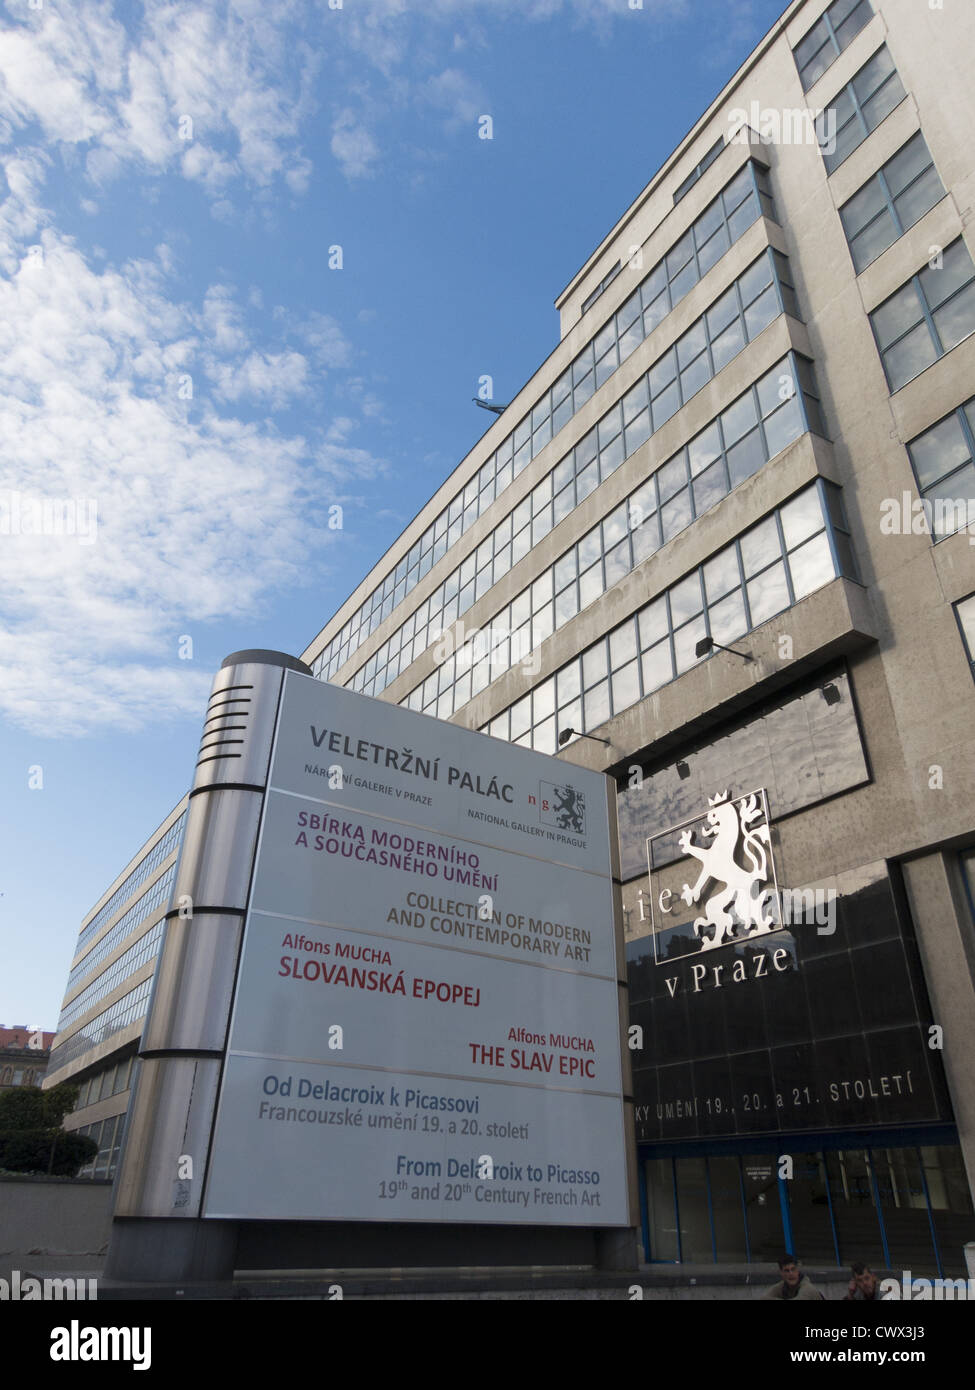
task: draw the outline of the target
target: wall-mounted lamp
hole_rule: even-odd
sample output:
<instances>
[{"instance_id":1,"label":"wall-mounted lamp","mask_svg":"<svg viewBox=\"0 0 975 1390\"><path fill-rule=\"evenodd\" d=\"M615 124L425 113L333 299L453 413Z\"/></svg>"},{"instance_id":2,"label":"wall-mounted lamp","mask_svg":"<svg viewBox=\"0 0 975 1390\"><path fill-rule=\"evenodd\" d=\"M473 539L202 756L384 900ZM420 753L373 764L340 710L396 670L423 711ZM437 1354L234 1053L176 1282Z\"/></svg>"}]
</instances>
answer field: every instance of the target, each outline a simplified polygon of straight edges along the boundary
<instances>
[{"instance_id":1,"label":"wall-mounted lamp","mask_svg":"<svg viewBox=\"0 0 975 1390\"><path fill-rule=\"evenodd\" d=\"M698 640L695 649L696 657L700 658L708 654L714 647L737 655L747 662L753 659L751 654L727 647L715 641L714 637L707 636Z\"/></svg>"},{"instance_id":2,"label":"wall-mounted lamp","mask_svg":"<svg viewBox=\"0 0 975 1390\"><path fill-rule=\"evenodd\" d=\"M690 769L686 761L678 760L675 765L677 773L682 780L688 779L690 775Z\"/></svg>"},{"instance_id":3,"label":"wall-mounted lamp","mask_svg":"<svg viewBox=\"0 0 975 1390\"><path fill-rule=\"evenodd\" d=\"M560 748L564 746L574 737L587 738L600 743L608 747L611 746L611 741L584 733L578 732L571 728L568 728L561 731L558 738L558 745Z\"/></svg>"},{"instance_id":4,"label":"wall-mounted lamp","mask_svg":"<svg viewBox=\"0 0 975 1390\"><path fill-rule=\"evenodd\" d=\"M832 706L841 702L842 697L840 692L832 682L827 682L821 689L820 693L828 706Z\"/></svg>"}]
</instances>

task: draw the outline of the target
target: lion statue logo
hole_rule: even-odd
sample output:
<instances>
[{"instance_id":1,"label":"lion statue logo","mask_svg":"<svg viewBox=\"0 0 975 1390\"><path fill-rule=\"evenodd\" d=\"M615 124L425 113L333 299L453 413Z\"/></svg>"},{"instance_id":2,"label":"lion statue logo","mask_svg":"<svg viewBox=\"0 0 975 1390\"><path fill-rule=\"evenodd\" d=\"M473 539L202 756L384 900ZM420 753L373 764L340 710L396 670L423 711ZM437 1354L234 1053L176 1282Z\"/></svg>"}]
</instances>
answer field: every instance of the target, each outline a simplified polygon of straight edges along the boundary
<instances>
[{"instance_id":1,"label":"lion statue logo","mask_svg":"<svg viewBox=\"0 0 975 1390\"><path fill-rule=\"evenodd\" d=\"M707 823L700 833L713 840L712 844L699 847L693 844L693 830L687 829L681 835L678 842L682 850L701 862L701 872L693 887L685 883L680 897L688 906L700 902L705 887L711 882L725 885L707 899L703 915L694 920L694 932L701 942L701 950L713 949L729 942L772 932L777 927L770 907L774 894L766 885L768 881L770 835L767 819L760 825L753 824L765 814L757 795L753 794L736 802L729 801L726 791L708 799Z\"/></svg>"}]
</instances>

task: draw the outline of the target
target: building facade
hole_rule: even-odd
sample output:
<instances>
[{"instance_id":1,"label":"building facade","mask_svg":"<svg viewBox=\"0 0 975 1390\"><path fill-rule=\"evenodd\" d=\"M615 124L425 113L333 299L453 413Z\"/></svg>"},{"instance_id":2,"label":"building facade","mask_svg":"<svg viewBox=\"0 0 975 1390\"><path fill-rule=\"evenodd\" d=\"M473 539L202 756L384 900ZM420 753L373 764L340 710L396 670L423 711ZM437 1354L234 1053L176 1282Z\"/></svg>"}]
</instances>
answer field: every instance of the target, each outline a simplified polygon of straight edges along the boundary
<instances>
[{"instance_id":1,"label":"building facade","mask_svg":"<svg viewBox=\"0 0 975 1390\"><path fill-rule=\"evenodd\" d=\"M47 1086L67 1080L80 1086L75 1112L65 1118L65 1129L91 1136L99 1146L95 1159L80 1171L79 1176L105 1180L115 1177L142 1032L171 898L185 821L186 797L148 839L82 922L48 1066Z\"/></svg>"},{"instance_id":2,"label":"building facade","mask_svg":"<svg viewBox=\"0 0 975 1390\"><path fill-rule=\"evenodd\" d=\"M975 199L975 97L960 55L975 50L975 11L896 0L795 0L557 299L562 339L549 357L301 656L320 678L610 774L618 785L644 1245L648 1260L766 1261L793 1244L803 1259L962 1271L962 1244L975 1238L975 1090L969 1061L975 1041L975 685L975 250L969 226ZM179 807L85 921L51 1063L51 1078L90 1078L78 1126L101 1125L99 1162L109 1172L127 1091L114 1083L138 1045L166 899L122 925L175 863ZM148 879L127 886L164 843Z\"/></svg>"},{"instance_id":3,"label":"building facade","mask_svg":"<svg viewBox=\"0 0 975 1390\"><path fill-rule=\"evenodd\" d=\"M18 1087L40 1086L45 1075L54 1034L22 1025L15 1025L11 1027L0 1026L0 1091Z\"/></svg>"}]
</instances>

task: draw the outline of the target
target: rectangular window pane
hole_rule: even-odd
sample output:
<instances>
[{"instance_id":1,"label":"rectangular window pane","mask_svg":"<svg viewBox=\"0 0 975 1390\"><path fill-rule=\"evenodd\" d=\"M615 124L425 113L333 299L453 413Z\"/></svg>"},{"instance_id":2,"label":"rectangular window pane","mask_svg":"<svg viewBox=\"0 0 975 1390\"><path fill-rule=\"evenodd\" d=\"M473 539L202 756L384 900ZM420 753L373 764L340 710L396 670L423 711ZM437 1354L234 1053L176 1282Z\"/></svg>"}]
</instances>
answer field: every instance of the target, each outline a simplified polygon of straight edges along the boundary
<instances>
[{"instance_id":1,"label":"rectangular window pane","mask_svg":"<svg viewBox=\"0 0 975 1390\"><path fill-rule=\"evenodd\" d=\"M745 345L744 330L740 319L736 318L733 323L712 342L712 357L715 373L719 371L742 350Z\"/></svg>"},{"instance_id":2,"label":"rectangular window pane","mask_svg":"<svg viewBox=\"0 0 975 1390\"><path fill-rule=\"evenodd\" d=\"M937 358L937 351L926 324L922 323L918 328L904 338L884 354L884 363L891 390L895 391L915 377Z\"/></svg>"},{"instance_id":3,"label":"rectangular window pane","mask_svg":"<svg viewBox=\"0 0 975 1390\"><path fill-rule=\"evenodd\" d=\"M709 622L711 635L717 642L726 645L733 641L747 630L747 622L741 588L735 590L709 609Z\"/></svg>"},{"instance_id":4,"label":"rectangular window pane","mask_svg":"<svg viewBox=\"0 0 975 1390\"><path fill-rule=\"evenodd\" d=\"M735 546L729 546L704 565L704 582L709 603L713 603L741 583L741 578L736 550Z\"/></svg>"},{"instance_id":5,"label":"rectangular window pane","mask_svg":"<svg viewBox=\"0 0 975 1390\"><path fill-rule=\"evenodd\" d=\"M827 534L823 532L790 554L789 564L796 601L836 577Z\"/></svg>"},{"instance_id":6,"label":"rectangular window pane","mask_svg":"<svg viewBox=\"0 0 975 1390\"><path fill-rule=\"evenodd\" d=\"M895 208L903 230L908 230L938 202L945 196L944 189L937 171L931 166L909 187L895 200Z\"/></svg>"},{"instance_id":7,"label":"rectangular window pane","mask_svg":"<svg viewBox=\"0 0 975 1390\"><path fill-rule=\"evenodd\" d=\"M879 346L883 351L892 342L922 320L923 314L917 292L913 284L908 284L881 305L870 316L875 329Z\"/></svg>"},{"instance_id":8,"label":"rectangular window pane","mask_svg":"<svg viewBox=\"0 0 975 1390\"><path fill-rule=\"evenodd\" d=\"M748 583L747 588L749 605L753 626L758 626L768 618L788 607L789 599L784 566L781 561Z\"/></svg>"},{"instance_id":9,"label":"rectangular window pane","mask_svg":"<svg viewBox=\"0 0 975 1390\"><path fill-rule=\"evenodd\" d=\"M662 539L665 543L689 525L693 519L691 505L690 489L685 487L683 491L661 507L660 514Z\"/></svg>"},{"instance_id":10,"label":"rectangular window pane","mask_svg":"<svg viewBox=\"0 0 975 1390\"><path fill-rule=\"evenodd\" d=\"M637 629L635 623L631 620L610 635L610 667L615 670L631 661L637 654Z\"/></svg>"},{"instance_id":11,"label":"rectangular window pane","mask_svg":"<svg viewBox=\"0 0 975 1390\"><path fill-rule=\"evenodd\" d=\"M583 655L583 686L587 689L596 684L606 676L608 671L606 643L603 641L586 651Z\"/></svg>"},{"instance_id":12,"label":"rectangular window pane","mask_svg":"<svg viewBox=\"0 0 975 1390\"><path fill-rule=\"evenodd\" d=\"M724 460L720 460L695 479L692 485L695 515L699 516L727 494L729 487L727 470Z\"/></svg>"},{"instance_id":13,"label":"rectangular window pane","mask_svg":"<svg viewBox=\"0 0 975 1390\"><path fill-rule=\"evenodd\" d=\"M746 577L750 577L765 567L775 558L780 557L781 549L776 523L774 516L768 518L743 536L741 542L741 548Z\"/></svg>"},{"instance_id":14,"label":"rectangular window pane","mask_svg":"<svg viewBox=\"0 0 975 1390\"><path fill-rule=\"evenodd\" d=\"M765 421L765 431L769 458L773 457L802 434L805 428L799 403L799 397L796 395Z\"/></svg>"},{"instance_id":15,"label":"rectangular window pane","mask_svg":"<svg viewBox=\"0 0 975 1390\"><path fill-rule=\"evenodd\" d=\"M586 731L591 730L606 722L610 717L610 707L609 684L608 680L603 680L600 684L587 691L584 697L584 715Z\"/></svg>"},{"instance_id":16,"label":"rectangular window pane","mask_svg":"<svg viewBox=\"0 0 975 1390\"><path fill-rule=\"evenodd\" d=\"M646 651L641 658L644 689L648 694L674 678L673 663L669 638Z\"/></svg>"},{"instance_id":17,"label":"rectangular window pane","mask_svg":"<svg viewBox=\"0 0 975 1390\"><path fill-rule=\"evenodd\" d=\"M941 342L942 347L945 353L975 331L975 284L971 284L941 308L935 311L934 320Z\"/></svg>"},{"instance_id":18,"label":"rectangular window pane","mask_svg":"<svg viewBox=\"0 0 975 1390\"><path fill-rule=\"evenodd\" d=\"M730 486L734 488L763 467L766 461L765 449L760 430L756 429L727 452L727 458Z\"/></svg>"},{"instance_id":19,"label":"rectangular window pane","mask_svg":"<svg viewBox=\"0 0 975 1390\"><path fill-rule=\"evenodd\" d=\"M941 266L926 265L919 274L922 290L929 307L934 309L943 303L975 275L975 268L963 240L958 240L944 250Z\"/></svg>"},{"instance_id":20,"label":"rectangular window pane","mask_svg":"<svg viewBox=\"0 0 975 1390\"><path fill-rule=\"evenodd\" d=\"M863 103L863 114L869 131L874 131L890 112L902 101L906 94L899 78L895 73L875 95Z\"/></svg>"},{"instance_id":21,"label":"rectangular window pane","mask_svg":"<svg viewBox=\"0 0 975 1390\"><path fill-rule=\"evenodd\" d=\"M856 270L859 274L898 238L898 230L890 213L886 211L861 232L851 244L851 250Z\"/></svg>"},{"instance_id":22,"label":"rectangular window pane","mask_svg":"<svg viewBox=\"0 0 975 1390\"><path fill-rule=\"evenodd\" d=\"M933 427L908 447L920 488L926 489L969 460L969 448L958 415L953 415L946 420Z\"/></svg>"},{"instance_id":23,"label":"rectangular window pane","mask_svg":"<svg viewBox=\"0 0 975 1390\"><path fill-rule=\"evenodd\" d=\"M640 699L639 663L635 660L626 666L615 672L612 678L612 693L614 714L632 706Z\"/></svg>"},{"instance_id":24,"label":"rectangular window pane","mask_svg":"<svg viewBox=\"0 0 975 1390\"><path fill-rule=\"evenodd\" d=\"M645 649L657 643L668 631L668 622L666 602L662 596L642 610L638 616L639 635L641 648Z\"/></svg>"},{"instance_id":25,"label":"rectangular window pane","mask_svg":"<svg viewBox=\"0 0 975 1390\"><path fill-rule=\"evenodd\" d=\"M879 214L887 205L885 194L879 181L874 176L868 184L851 198L840 210L840 214L845 233L848 239L852 238Z\"/></svg>"}]
</instances>

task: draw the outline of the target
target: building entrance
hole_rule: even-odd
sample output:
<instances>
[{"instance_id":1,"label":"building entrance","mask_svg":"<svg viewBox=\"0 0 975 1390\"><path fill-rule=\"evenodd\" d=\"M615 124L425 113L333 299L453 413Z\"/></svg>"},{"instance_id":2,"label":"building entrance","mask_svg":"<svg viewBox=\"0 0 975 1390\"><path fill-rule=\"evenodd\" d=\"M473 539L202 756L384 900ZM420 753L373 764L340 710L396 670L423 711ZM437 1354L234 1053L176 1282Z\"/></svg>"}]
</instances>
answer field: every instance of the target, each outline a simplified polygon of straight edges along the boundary
<instances>
[{"instance_id":1,"label":"building entrance","mask_svg":"<svg viewBox=\"0 0 975 1390\"><path fill-rule=\"evenodd\" d=\"M963 1245L975 1239L975 1216L957 1143L893 1143L863 1147L851 1135L845 1148L841 1136L832 1136L802 1152L791 1152L792 1177L780 1176L781 1154L737 1150L705 1154L685 1148L665 1155L641 1145L640 1182L644 1245L649 1262L700 1263L774 1263L784 1250L792 1250L805 1264L846 1265L860 1259L877 1269L911 1270L919 1276L966 1277Z\"/></svg>"}]
</instances>

